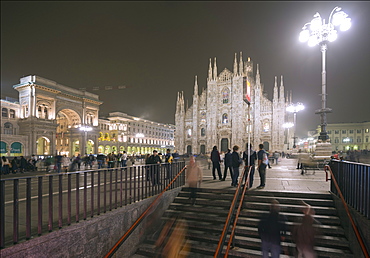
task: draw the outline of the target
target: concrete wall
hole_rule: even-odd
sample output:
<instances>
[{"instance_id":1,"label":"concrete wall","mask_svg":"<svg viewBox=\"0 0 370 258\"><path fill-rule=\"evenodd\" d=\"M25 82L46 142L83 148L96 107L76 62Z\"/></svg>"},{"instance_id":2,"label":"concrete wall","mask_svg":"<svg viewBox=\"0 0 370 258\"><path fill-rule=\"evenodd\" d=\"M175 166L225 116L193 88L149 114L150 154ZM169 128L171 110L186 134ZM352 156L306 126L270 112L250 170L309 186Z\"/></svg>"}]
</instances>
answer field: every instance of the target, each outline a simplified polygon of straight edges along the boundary
<instances>
[{"instance_id":1,"label":"concrete wall","mask_svg":"<svg viewBox=\"0 0 370 258\"><path fill-rule=\"evenodd\" d=\"M26 241L0 251L0 256L10 258L21 258L25 257L30 258L47 258L51 257L56 258L60 257L66 258L71 257L75 258L84 257L103 257L154 200L156 196L106 213L95 217L91 219L74 224L36 238ZM151 229L150 224L154 224L158 225L158 221L163 213L173 201L178 194L181 188L177 188L165 193L157 204L155 211L150 214L149 219L144 221L125 242L116 253L117 257L129 257L136 251L138 244L144 237L144 233Z\"/></svg>"},{"instance_id":2,"label":"concrete wall","mask_svg":"<svg viewBox=\"0 0 370 258\"><path fill-rule=\"evenodd\" d=\"M343 204L341 201L341 199L334 195L332 195L337 209L338 215L340 219L346 235L349 241L350 247L353 253L354 253L354 257L365 257L363 253L354 231ZM370 251L370 220L369 220L351 207L349 207L350 212L355 223L361 235L366 246L368 251Z\"/></svg>"}]
</instances>

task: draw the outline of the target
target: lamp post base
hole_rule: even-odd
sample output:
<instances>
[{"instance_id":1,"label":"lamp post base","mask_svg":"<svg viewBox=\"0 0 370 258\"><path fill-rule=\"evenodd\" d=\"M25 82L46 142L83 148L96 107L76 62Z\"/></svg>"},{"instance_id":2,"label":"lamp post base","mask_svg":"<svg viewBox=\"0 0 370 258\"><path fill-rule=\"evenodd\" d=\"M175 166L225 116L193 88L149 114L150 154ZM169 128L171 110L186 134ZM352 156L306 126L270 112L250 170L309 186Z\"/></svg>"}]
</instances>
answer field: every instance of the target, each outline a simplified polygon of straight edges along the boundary
<instances>
[{"instance_id":1,"label":"lamp post base","mask_svg":"<svg viewBox=\"0 0 370 258\"><path fill-rule=\"evenodd\" d=\"M329 135L328 137L327 132L320 132L320 134L318 138L320 140L323 142L327 142L329 139Z\"/></svg>"}]
</instances>

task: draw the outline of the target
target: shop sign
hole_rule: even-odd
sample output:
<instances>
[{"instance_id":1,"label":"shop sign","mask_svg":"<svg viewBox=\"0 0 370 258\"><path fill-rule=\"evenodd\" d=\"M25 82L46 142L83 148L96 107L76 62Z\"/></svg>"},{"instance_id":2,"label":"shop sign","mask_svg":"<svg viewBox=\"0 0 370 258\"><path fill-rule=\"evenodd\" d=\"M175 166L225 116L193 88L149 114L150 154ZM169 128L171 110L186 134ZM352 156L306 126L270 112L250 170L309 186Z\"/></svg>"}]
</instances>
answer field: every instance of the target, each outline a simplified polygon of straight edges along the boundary
<instances>
[{"instance_id":1,"label":"shop sign","mask_svg":"<svg viewBox=\"0 0 370 258\"><path fill-rule=\"evenodd\" d=\"M18 142L15 142L11 144L11 151L9 152L14 153L22 153L22 144Z\"/></svg>"}]
</instances>

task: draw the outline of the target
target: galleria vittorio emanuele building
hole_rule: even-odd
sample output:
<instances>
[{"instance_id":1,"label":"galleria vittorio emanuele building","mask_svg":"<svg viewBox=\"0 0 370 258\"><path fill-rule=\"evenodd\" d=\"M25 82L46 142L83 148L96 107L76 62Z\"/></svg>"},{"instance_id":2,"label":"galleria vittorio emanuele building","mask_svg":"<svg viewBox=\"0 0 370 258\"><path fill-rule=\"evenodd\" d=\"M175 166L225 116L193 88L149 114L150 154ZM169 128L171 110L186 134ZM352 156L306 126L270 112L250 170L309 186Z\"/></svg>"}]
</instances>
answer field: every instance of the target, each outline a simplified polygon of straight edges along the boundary
<instances>
[{"instance_id":1,"label":"galleria vittorio emanuele building","mask_svg":"<svg viewBox=\"0 0 370 258\"><path fill-rule=\"evenodd\" d=\"M267 94L261 81L258 63L254 74L253 63L250 58L245 62L242 58L241 52L238 62L236 53L232 72L226 68L219 74L215 57L213 64L210 59L207 82L207 87L200 93L196 76L195 80L193 102L190 107L185 107L184 93L178 93L175 120L176 129L175 136L175 145L179 153L209 153L213 146L218 146L218 150L225 151L235 145L239 145L242 151L246 149L250 132L250 141L254 149L258 148L258 144L263 143L266 149L272 151L282 151L286 149L286 140L291 138L292 131L288 137L282 125L289 119L285 109L291 102L291 92L286 98L284 94L283 75L278 86L278 77L275 77L272 100L268 99ZM245 97L250 102L249 112ZM248 113L251 119L248 123Z\"/></svg>"}]
</instances>

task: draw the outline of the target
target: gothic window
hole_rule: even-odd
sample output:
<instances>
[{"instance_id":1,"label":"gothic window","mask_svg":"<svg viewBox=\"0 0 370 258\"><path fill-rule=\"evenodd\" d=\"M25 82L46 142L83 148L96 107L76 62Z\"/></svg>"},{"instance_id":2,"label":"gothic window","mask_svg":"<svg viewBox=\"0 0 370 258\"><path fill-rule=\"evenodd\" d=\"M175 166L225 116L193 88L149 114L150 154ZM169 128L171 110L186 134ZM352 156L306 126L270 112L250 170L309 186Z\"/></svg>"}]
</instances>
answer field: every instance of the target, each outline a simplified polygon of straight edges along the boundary
<instances>
[{"instance_id":1,"label":"gothic window","mask_svg":"<svg viewBox=\"0 0 370 258\"><path fill-rule=\"evenodd\" d=\"M263 132L267 132L270 131L270 125L268 121L267 121L263 123Z\"/></svg>"},{"instance_id":2,"label":"gothic window","mask_svg":"<svg viewBox=\"0 0 370 258\"><path fill-rule=\"evenodd\" d=\"M12 135L13 133L13 126L10 122L6 122L4 125L4 134Z\"/></svg>"},{"instance_id":3,"label":"gothic window","mask_svg":"<svg viewBox=\"0 0 370 258\"><path fill-rule=\"evenodd\" d=\"M222 103L224 104L229 103L229 89L225 88L224 90L223 88L222 95Z\"/></svg>"},{"instance_id":4,"label":"gothic window","mask_svg":"<svg viewBox=\"0 0 370 258\"><path fill-rule=\"evenodd\" d=\"M228 116L225 112L222 116L222 122L223 124L227 124L228 122Z\"/></svg>"},{"instance_id":5,"label":"gothic window","mask_svg":"<svg viewBox=\"0 0 370 258\"><path fill-rule=\"evenodd\" d=\"M189 127L189 129L187 129L187 136L189 139L192 135L192 131Z\"/></svg>"},{"instance_id":6,"label":"gothic window","mask_svg":"<svg viewBox=\"0 0 370 258\"><path fill-rule=\"evenodd\" d=\"M207 112L203 111L201 113L201 122L204 122L205 124L206 120L206 113Z\"/></svg>"},{"instance_id":7,"label":"gothic window","mask_svg":"<svg viewBox=\"0 0 370 258\"><path fill-rule=\"evenodd\" d=\"M15 110L11 109L10 108L10 112L9 115L10 113L10 118L15 118Z\"/></svg>"},{"instance_id":8,"label":"gothic window","mask_svg":"<svg viewBox=\"0 0 370 258\"><path fill-rule=\"evenodd\" d=\"M205 128L201 128L201 136L205 136Z\"/></svg>"},{"instance_id":9,"label":"gothic window","mask_svg":"<svg viewBox=\"0 0 370 258\"><path fill-rule=\"evenodd\" d=\"M2 117L8 117L8 109L6 108L2 108Z\"/></svg>"}]
</instances>

